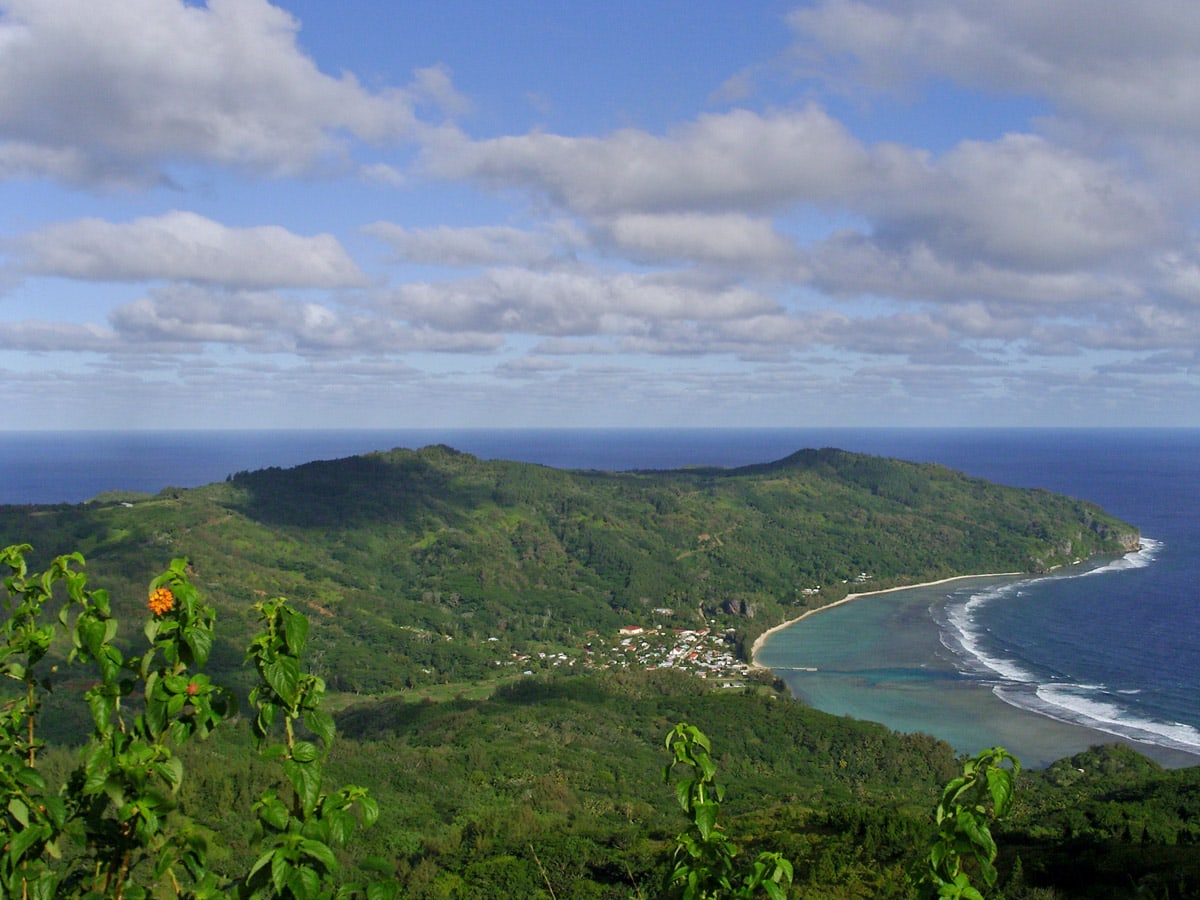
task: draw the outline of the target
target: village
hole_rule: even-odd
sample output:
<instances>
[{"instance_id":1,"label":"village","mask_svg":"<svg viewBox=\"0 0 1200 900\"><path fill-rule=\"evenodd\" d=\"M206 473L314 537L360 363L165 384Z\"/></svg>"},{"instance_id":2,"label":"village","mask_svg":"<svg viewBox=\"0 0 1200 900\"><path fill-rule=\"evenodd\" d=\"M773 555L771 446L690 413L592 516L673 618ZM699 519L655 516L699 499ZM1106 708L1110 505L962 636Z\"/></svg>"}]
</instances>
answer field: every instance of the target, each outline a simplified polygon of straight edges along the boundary
<instances>
[{"instance_id":1,"label":"village","mask_svg":"<svg viewBox=\"0 0 1200 900\"><path fill-rule=\"evenodd\" d=\"M673 668L707 679L716 679L726 686L743 686L750 669L744 661L737 658L726 635L708 628L690 629L630 625L609 636L590 631L580 650L573 654L562 652L513 653L508 665L526 665L525 674L532 674L539 669L570 669L581 671L633 668Z\"/></svg>"}]
</instances>

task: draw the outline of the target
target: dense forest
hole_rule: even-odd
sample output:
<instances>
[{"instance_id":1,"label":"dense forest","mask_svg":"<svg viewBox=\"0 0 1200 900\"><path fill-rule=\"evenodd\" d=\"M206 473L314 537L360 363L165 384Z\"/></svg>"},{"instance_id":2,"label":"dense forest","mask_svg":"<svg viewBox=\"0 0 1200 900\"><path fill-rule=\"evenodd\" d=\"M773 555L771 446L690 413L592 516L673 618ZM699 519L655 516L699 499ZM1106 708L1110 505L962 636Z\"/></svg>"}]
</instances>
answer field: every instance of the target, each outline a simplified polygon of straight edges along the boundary
<instances>
[{"instance_id":1,"label":"dense forest","mask_svg":"<svg viewBox=\"0 0 1200 900\"><path fill-rule=\"evenodd\" d=\"M744 469L617 473L569 472L473 457L437 447L232 475L224 483L145 496L109 495L79 506L0 508L0 545L29 541L36 565L58 552L82 550L90 583L108 588L115 625L101 636L129 649L146 614L146 586L170 558L187 557L187 576L216 613L214 640L203 647L207 672L251 707L256 674L244 661L266 598L285 594L307 618L304 667L322 678L333 719L304 718L319 733L339 731L324 769L328 782L363 785L380 811L377 821L338 851L346 879L382 879L411 898L658 898L683 821L673 788L663 780L663 736L678 722L692 722L711 737L725 795L721 821L746 858L762 850L783 854L795 868L789 898L916 897L912 872L927 847L939 792L962 768L948 744L813 710L782 694L769 676L720 686L669 668L584 668L590 642L627 624L707 625L736 651L762 630L868 583L880 587L966 573L1038 570L1134 545L1138 533L1091 504L1047 493L998 487L945 469L822 450ZM1019 777L1012 811L992 828L1000 848L994 897L1200 897L1200 769L1168 770L1120 746L1102 747ZM262 724L246 713L179 747L178 808L209 830L217 867L230 872L254 867L267 787L279 778L250 733ZM65 668L52 670L42 712L40 769L68 783L97 711L80 701L81 682ZM195 677L173 688L185 715L209 686ZM304 679L266 668L268 682L284 694ZM69 644L50 647L46 665L60 666ZM550 658L582 663L552 669Z\"/></svg>"}]
</instances>

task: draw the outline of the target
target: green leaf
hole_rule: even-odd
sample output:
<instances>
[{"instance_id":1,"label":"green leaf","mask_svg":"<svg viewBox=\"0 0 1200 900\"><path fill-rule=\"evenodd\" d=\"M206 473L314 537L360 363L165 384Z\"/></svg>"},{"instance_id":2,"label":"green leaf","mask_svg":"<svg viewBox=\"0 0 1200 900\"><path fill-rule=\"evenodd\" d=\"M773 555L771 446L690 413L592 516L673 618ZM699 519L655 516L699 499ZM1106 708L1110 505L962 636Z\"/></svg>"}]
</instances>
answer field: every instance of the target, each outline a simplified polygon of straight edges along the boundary
<instances>
[{"instance_id":1,"label":"green leaf","mask_svg":"<svg viewBox=\"0 0 1200 900\"><path fill-rule=\"evenodd\" d=\"M379 807L377 802L372 798L368 796L362 796L359 801L363 816L363 822L366 827L370 827L377 821L379 814Z\"/></svg>"},{"instance_id":2,"label":"green leaf","mask_svg":"<svg viewBox=\"0 0 1200 900\"><path fill-rule=\"evenodd\" d=\"M310 815L318 802L321 782L321 775L319 765L312 763L300 763L292 759L284 759L281 765L293 786L299 798L305 814Z\"/></svg>"},{"instance_id":3,"label":"green leaf","mask_svg":"<svg viewBox=\"0 0 1200 900\"><path fill-rule=\"evenodd\" d=\"M306 867L296 867L291 872L287 880L287 886L296 900L309 900L309 898L316 898L320 896L320 878L314 870Z\"/></svg>"},{"instance_id":4,"label":"green leaf","mask_svg":"<svg viewBox=\"0 0 1200 900\"><path fill-rule=\"evenodd\" d=\"M304 715L303 720L306 727L322 740L327 747L332 743L335 737L336 727L332 716L320 710L307 710Z\"/></svg>"},{"instance_id":5,"label":"green leaf","mask_svg":"<svg viewBox=\"0 0 1200 900\"><path fill-rule=\"evenodd\" d=\"M683 779L676 783L675 789L677 799L682 809L686 812L691 812L691 790L695 782L693 780Z\"/></svg>"},{"instance_id":6,"label":"green leaf","mask_svg":"<svg viewBox=\"0 0 1200 900\"><path fill-rule=\"evenodd\" d=\"M76 624L76 633L77 645L86 649L92 657L98 657L105 635L105 623L90 615L81 615Z\"/></svg>"},{"instance_id":7,"label":"green leaf","mask_svg":"<svg viewBox=\"0 0 1200 900\"><path fill-rule=\"evenodd\" d=\"M332 871L338 867L337 861L331 849L326 845L317 841L305 839L300 841L300 850L308 856L319 861L327 870Z\"/></svg>"},{"instance_id":8,"label":"green leaf","mask_svg":"<svg viewBox=\"0 0 1200 900\"><path fill-rule=\"evenodd\" d=\"M213 644L213 633L208 627L194 626L187 628L182 636L184 642L191 652L192 661L196 666L201 667L205 665L210 654Z\"/></svg>"},{"instance_id":9,"label":"green leaf","mask_svg":"<svg viewBox=\"0 0 1200 900\"><path fill-rule=\"evenodd\" d=\"M18 797L15 796L10 798L7 808L8 812L12 815L23 828L27 828L29 824L29 810L27 805Z\"/></svg>"},{"instance_id":10,"label":"green leaf","mask_svg":"<svg viewBox=\"0 0 1200 900\"><path fill-rule=\"evenodd\" d=\"M289 653L296 656L301 654L305 645L309 626L308 619L302 614L286 606L281 609L283 620L285 642Z\"/></svg>"},{"instance_id":11,"label":"green leaf","mask_svg":"<svg viewBox=\"0 0 1200 900\"><path fill-rule=\"evenodd\" d=\"M46 815L56 830L61 830L64 826L66 821L67 813L65 804L61 797L54 795L44 797L44 804L46 807Z\"/></svg>"},{"instance_id":12,"label":"green leaf","mask_svg":"<svg viewBox=\"0 0 1200 900\"><path fill-rule=\"evenodd\" d=\"M287 706L294 706L298 700L297 693L299 679L300 675L298 661L291 657L283 656L262 665L262 673L265 681Z\"/></svg>"},{"instance_id":13,"label":"green leaf","mask_svg":"<svg viewBox=\"0 0 1200 900\"><path fill-rule=\"evenodd\" d=\"M344 810L329 810L326 805L325 815L328 826L328 841L335 846L345 846L353 832L355 821L353 816Z\"/></svg>"},{"instance_id":14,"label":"green leaf","mask_svg":"<svg viewBox=\"0 0 1200 900\"><path fill-rule=\"evenodd\" d=\"M41 839L48 836L48 830L43 826L34 826L25 828L13 835L9 845L8 857L12 866L16 866L25 852Z\"/></svg>"},{"instance_id":15,"label":"green leaf","mask_svg":"<svg viewBox=\"0 0 1200 900\"><path fill-rule=\"evenodd\" d=\"M277 830L282 831L286 830L290 816L285 805L276 798L272 798L262 804L259 811L259 815L262 820Z\"/></svg>"},{"instance_id":16,"label":"green leaf","mask_svg":"<svg viewBox=\"0 0 1200 900\"><path fill-rule=\"evenodd\" d=\"M162 734L168 721L168 701L163 699L155 698L147 702L143 719L147 730L152 738Z\"/></svg>"},{"instance_id":17,"label":"green leaf","mask_svg":"<svg viewBox=\"0 0 1200 900\"><path fill-rule=\"evenodd\" d=\"M40 772L23 764L20 768L17 768L13 774L17 781L24 786L33 790L45 790L46 786L46 782Z\"/></svg>"},{"instance_id":18,"label":"green leaf","mask_svg":"<svg viewBox=\"0 0 1200 900\"><path fill-rule=\"evenodd\" d=\"M177 792L182 783L184 773L182 760L177 757L172 757L158 765L158 769L159 773L169 785L173 794Z\"/></svg>"},{"instance_id":19,"label":"green leaf","mask_svg":"<svg viewBox=\"0 0 1200 900\"><path fill-rule=\"evenodd\" d=\"M310 742L304 741L297 741L293 747L292 752L292 758L301 763L310 763L317 759L319 754L315 745Z\"/></svg>"},{"instance_id":20,"label":"green leaf","mask_svg":"<svg viewBox=\"0 0 1200 900\"><path fill-rule=\"evenodd\" d=\"M988 775L988 789L993 801L996 816L1003 816L1009 811L1013 798L1013 782L1011 773L1008 769L993 768Z\"/></svg>"},{"instance_id":21,"label":"green leaf","mask_svg":"<svg viewBox=\"0 0 1200 900\"><path fill-rule=\"evenodd\" d=\"M255 874L261 869L273 860L278 848L272 848L259 856L247 874L247 881L252 880Z\"/></svg>"},{"instance_id":22,"label":"green leaf","mask_svg":"<svg viewBox=\"0 0 1200 900\"><path fill-rule=\"evenodd\" d=\"M975 848L974 853L981 862L994 859L997 852L995 843L985 822L978 818L974 812L964 811L956 819L959 831L969 839Z\"/></svg>"},{"instance_id":23,"label":"green leaf","mask_svg":"<svg viewBox=\"0 0 1200 900\"><path fill-rule=\"evenodd\" d=\"M271 876L272 882L277 892L282 893L292 868L291 863L282 849L278 849L274 854L271 860Z\"/></svg>"},{"instance_id":24,"label":"green leaf","mask_svg":"<svg viewBox=\"0 0 1200 900\"><path fill-rule=\"evenodd\" d=\"M112 706L111 700L99 691L89 691L86 697L97 732L104 734L108 732L111 726Z\"/></svg>"},{"instance_id":25,"label":"green leaf","mask_svg":"<svg viewBox=\"0 0 1200 900\"><path fill-rule=\"evenodd\" d=\"M707 841L715 828L719 808L716 802L705 802L696 804L694 812L694 821L703 839Z\"/></svg>"}]
</instances>

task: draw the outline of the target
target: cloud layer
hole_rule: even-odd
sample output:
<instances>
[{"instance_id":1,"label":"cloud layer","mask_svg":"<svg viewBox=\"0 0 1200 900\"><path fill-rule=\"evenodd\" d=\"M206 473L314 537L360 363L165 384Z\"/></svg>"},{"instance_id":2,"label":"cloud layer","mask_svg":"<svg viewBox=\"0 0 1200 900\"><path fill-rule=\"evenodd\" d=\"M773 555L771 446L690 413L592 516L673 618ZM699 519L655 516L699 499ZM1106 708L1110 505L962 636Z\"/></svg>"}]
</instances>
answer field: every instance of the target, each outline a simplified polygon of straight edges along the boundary
<instances>
[{"instance_id":1,"label":"cloud layer","mask_svg":"<svg viewBox=\"0 0 1200 900\"><path fill-rule=\"evenodd\" d=\"M96 371L162 398L255 385L265 403L300 410L323 377L337 387L339 424L399 390L419 423L453 400L487 421L562 422L562 409L641 424L715 416L720 423L918 421L939 395L961 423L1054 423L1056 407L1068 421L1200 422L1200 387L1193 376L1200 339L1200 254L1194 177L1200 124L1200 11L1172 0L1057 4L824 0L794 9L777 27L779 50L712 76L712 106L659 122L558 130L499 119L454 82L455 57L419 59L382 79L377 71L330 73L302 42L302 21L264 0L0 1L0 190L10 197L0 240L0 370L34 384L40 398L53 382L94 393ZM1009 100L1035 111L989 134L956 132L952 113L935 109L947 92L984 110ZM906 110L939 123L927 142L901 127Z\"/></svg>"}]
</instances>

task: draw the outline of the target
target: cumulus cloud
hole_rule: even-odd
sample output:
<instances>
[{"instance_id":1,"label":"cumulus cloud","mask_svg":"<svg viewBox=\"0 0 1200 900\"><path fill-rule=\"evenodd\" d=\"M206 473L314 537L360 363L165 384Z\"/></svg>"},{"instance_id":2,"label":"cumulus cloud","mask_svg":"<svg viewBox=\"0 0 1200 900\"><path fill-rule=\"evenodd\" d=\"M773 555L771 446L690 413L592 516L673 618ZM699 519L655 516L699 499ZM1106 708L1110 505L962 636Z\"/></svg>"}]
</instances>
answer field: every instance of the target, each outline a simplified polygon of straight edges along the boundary
<instances>
[{"instance_id":1,"label":"cumulus cloud","mask_svg":"<svg viewBox=\"0 0 1200 900\"><path fill-rule=\"evenodd\" d=\"M728 265L735 264L753 265L787 263L795 258L795 250L791 242L777 232L770 220L736 213L708 214L690 212L655 214L634 213L616 216L599 224L598 228L608 241L618 249L636 258L651 261L694 261Z\"/></svg>"},{"instance_id":2,"label":"cumulus cloud","mask_svg":"<svg viewBox=\"0 0 1200 900\"><path fill-rule=\"evenodd\" d=\"M768 116L742 111L702 117L664 137L629 129L600 138L577 138L540 133L472 142L460 135L426 164L442 176L476 179L494 188L519 188L549 198L590 223L594 233L618 251L642 261L681 261L703 264L777 265L795 257L795 250L769 218L811 209L861 218L870 225L870 238L893 245L923 245L945 260L1024 272L1065 272L1110 262L1115 255L1140 253L1167 235L1173 223L1152 190L1115 163L1093 159L1032 134L1010 134L993 141L965 141L940 156L895 144L863 145L816 105Z\"/></svg>"},{"instance_id":3,"label":"cumulus cloud","mask_svg":"<svg viewBox=\"0 0 1200 900\"><path fill-rule=\"evenodd\" d=\"M298 20L264 0L212 0L205 7L172 0L3 0L0 22L0 178L40 175L81 184L139 184L162 178L164 167L175 161L203 161L247 167L275 175L296 173L348 154L347 134L370 142L393 141L411 134L416 125L412 105L423 97L457 108L461 105L442 69L420 72L413 89L366 90L351 74L325 75L297 45Z\"/></svg>"},{"instance_id":4,"label":"cumulus cloud","mask_svg":"<svg viewBox=\"0 0 1200 900\"><path fill-rule=\"evenodd\" d=\"M320 303L294 299L274 292L214 290L198 286L179 285L153 290L145 296L115 308L109 316L113 332L127 345L149 344L178 346L215 344L242 348L256 352L353 357L376 354L388 355L413 351L474 352L494 350L503 343L503 335L462 329L448 335L444 330L415 326L393 317L352 313Z\"/></svg>"},{"instance_id":5,"label":"cumulus cloud","mask_svg":"<svg viewBox=\"0 0 1200 900\"><path fill-rule=\"evenodd\" d=\"M15 245L24 269L29 273L101 281L136 281L165 279L241 287L338 288L365 284L366 278L333 235L299 236L279 226L232 228L191 212L177 211L120 224L93 218L51 225L23 236Z\"/></svg>"},{"instance_id":6,"label":"cumulus cloud","mask_svg":"<svg viewBox=\"0 0 1200 900\"><path fill-rule=\"evenodd\" d=\"M575 137L538 133L472 142L456 132L446 132L429 148L424 164L427 171L439 177L473 179L490 186L526 188L545 195L573 211L596 215L634 212L705 211L771 209L797 202L819 203L844 196L847 186L863 178L870 159L866 151L840 123L814 104L801 109L764 116L746 109L704 116L661 137L631 128L603 137Z\"/></svg>"},{"instance_id":7,"label":"cumulus cloud","mask_svg":"<svg viewBox=\"0 0 1200 900\"><path fill-rule=\"evenodd\" d=\"M378 222L364 227L364 232L380 239L391 247L397 260L422 264L462 267L501 265L547 265L584 242L577 229L565 223L533 231L504 226L410 228L387 222Z\"/></svg>"},{"instance_id":8,"label":"cumulus cloud","mask_svg":"<svg viewBox=\"0 0 1200 900\"><path fill-rule=\"evenodd\" d=\"M947 79L970 90L1028 98L1045 109L1040 128L1080 147L1106 144L1120 154L1133 147L1166 185L1164 200L1200 197L1193 177L1196 139L1200 134L1200 57L1194 51L1200 39L1200 10L1187 0L1147 0L1135 4L1114 0L1065 0L1051 4L1023 0L999 4L980 0L941 0L893 2L886 0L820 0L789 15L805 73L835 82L841 90L853 85L890 94Z\"/></svg>"},{"instance_id":9,"label":"cumulus cloud","mask_svg":"<svg viewBox=\"0 0 1200 900\"><path fill-rule=\"evenodd\" d=\"M79 217L4 239L6 303L40 278L107 283L85 301L83 284L53 285L45 320L0 322L0 348L79 353L116 373L139 357L135 376L236 389L219 371L234 359L246 381L275 378L292 365L306 388L353 398L360 383L377 399L400 369L449 408L456 378L470 396L519 402L518 381L538 403L567 409L600 388L637 404L647 372L657 392L703 410L700 397L805 398L840 416L840 392L891 414L954 383L983 407L1014 384L1025 399L1047 395L1038 375L1068 391L1105 360L1121 357L1123 386L1191 358L1200 339L1200 257L1190 203L1200 117L1200 14L1173 0L985 3L981 0L814 0L789 15L804 92L778 93L779 61L747 60L740 72L715 74L710 112L665 125L608 131L505 133L500 108L484 110L490 137L476 139L453 120L470 110L444 66L418 70L404 87L367 88L351 74L325 74L300 46L298 21L265 0L0 0L0 178L50 178L85 187L148 186L188 173L212 188L213 209L232 203L230 176L352 175L353 181L326 234L299 234L294 224L231 227L191 211L164 212L128 221ZM930 84L964 99L1007 97L1040 114L980 137L936 114L930 146L887 141L890 127L909 140L926 122L921 89ZM407 369L398 361L422 352L487 354L488 365ZM135 286L98 324L50 321L113 296L124 282ZM350 254L366 234L386 248L385 273L368 276ZM287 223L301 178L270 188L286 201L263 223ZM407 264L459 269L439 281L387 284L412 275ZM869 107L880 102L913 104L915 126L899 110L875 118ZM139 209L163 210L163 191L138 194ZM73 195L73 210L111 194ZM9 185L22 198L52 187ZM31 214L16 212L8 228L27 228ZM754 99L773 95L776 106L750 109ZM406 221L407 202L431 204ZM987 106L973 122L993 127Z\"/></svg>"},{"instance_id":10,"label":"cumulus cloud","mask_svg":"<svg viewBox=\"0 0 1200 900\"><path fill-rule=\"evenodd\" d=\"M933 76L951 78L966 85L1051 98L1060 108L1118 128L1195 132L1200 126L1200 60L1194 51L1200 38L1200 14L1188 0L1147 0L1133 5L1119 0L1064 0L1050 5L1029 0L999 4L978 0L926 0L898 3L879 0L824 0L796 10L788 18L809 53L819 55L827 66L835 59L850 60L858 75L880 89Z\"/></svg>"},{"instance_id":11,"label":"cumulus cloud","mask_svg":"<svg viewBox=\"0 0 1200 900\"><path fill-rule=\"evenodd\" d=\"M117 307L109 317L115 330L127 339L138 341L199 343L210 342L239 345L261 344L283 326L293 329L303 318L302 311L279 296L271 293L242 291L230 293L210 291L194 287L178 287L154 292L150 295Z\"/></svg>"},{"instance_id":12,"label":"cumulus cloud","mask_svg":"<svg viewBox=\"0 0 1200 900\"><path fill-rule=\"evenodd\" d=\"M965 141L937 161L930 162L922 178L898 186L882 183L876 199L866 198L865 203L884 238L903 240L919 239L954 258L1035 271L1060 271L1104 262L1113 256L1148 247L1165 236L1168 224L1150 192L1113 165L1089 159L1030 135L1008 135L994 142Z\"/></svg>"},{"instance_id":13,"label":"cumulus cloud","mask_svg":"<svg viewBox=\"0 0 1200 900\"><path fill-rule=\"evenodd\" d=\"M380 301L385 308L415 324L448 331L469 330L554 336L644 332L663 320L696 321L730 319L778 310L776 301L742 287L698 282L671 275L612 274L599 272L540 272L524 269L506 268L491 270L476 278L448 282L411 284L394 289Z\"/></svg>"},{"instance_id":14,"label":"cumulus cloud","mask_svg":"<svg viewBox=\"0 0 1200 900\"><path fill-rule=\"evenodd\" d=\"M1019 305L1031 305L1050 312L1066 304L1097 301L1123 302L1143 295L1143 288L1136 277L1113 272L1078 270L1059 272L1027 271L1017 267L1002 267L964 255L959 258L942 253L915 234L902 242L882 241L860 233L842 232L813 247L806 259L815 286L833 295L872 295L914 301L953 303L985 299L1006 301Z\"/></svg>"}]
</instances>

